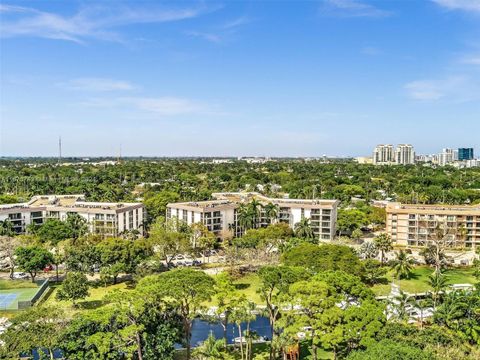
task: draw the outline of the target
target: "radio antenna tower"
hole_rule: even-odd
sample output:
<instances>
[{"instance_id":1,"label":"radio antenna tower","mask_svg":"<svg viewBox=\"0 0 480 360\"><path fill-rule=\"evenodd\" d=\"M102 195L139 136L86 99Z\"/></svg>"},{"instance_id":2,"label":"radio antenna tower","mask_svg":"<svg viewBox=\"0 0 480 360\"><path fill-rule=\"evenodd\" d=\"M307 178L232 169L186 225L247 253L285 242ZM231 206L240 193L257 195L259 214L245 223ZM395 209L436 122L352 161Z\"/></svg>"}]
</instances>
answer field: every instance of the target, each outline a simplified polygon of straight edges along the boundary
<instances>
[{"instance_id":1,"label":"radio antenna tower","mask_svg":"<svg viewBox=\"0 0 480 360\"><path fill-rule=\"evenodd\" d=\"M61 136L59 136L58 147L59 145L59 151L58 162L60 165L62 158L62 145Z\"/></svg>"}]
</instances>

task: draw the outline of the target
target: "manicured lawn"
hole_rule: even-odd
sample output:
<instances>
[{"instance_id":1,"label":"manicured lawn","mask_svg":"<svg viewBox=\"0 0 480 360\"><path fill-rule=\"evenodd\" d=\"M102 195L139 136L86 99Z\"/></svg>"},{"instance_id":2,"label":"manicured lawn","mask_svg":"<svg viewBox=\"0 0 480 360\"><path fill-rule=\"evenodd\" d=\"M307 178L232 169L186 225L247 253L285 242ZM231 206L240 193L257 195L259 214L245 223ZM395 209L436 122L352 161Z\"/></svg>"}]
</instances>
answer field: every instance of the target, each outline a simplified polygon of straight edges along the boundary
<instances>
[{"instance_id":1,"label":"manicured lawn","mask_svg":"<svg viewBox=\"0 0 480 360\"><path fill-rule=\"evenodd\" d=\"M78 301L78 307L74 308L71 301L60 301L56 299L56 294L58 290L58 286L55 286L44 303L55 307L60 307L65 310L66 313L71 315L76 312L92 309L98 308L106 304L106 303L103 299L106 294L111 291L116 289L123 290L127 289L127 283L121 283L114 285L110 285L106 287L101 286L97 287L89 287L89 296L84 300Z\"/></svg>"},{"instance_id":2,"label":"manicured lawn","mask_svg":"<svg viewBox=\"0 0 480 360\"><path fill-rule=\"evenodd\" d=\"M265 303L261 299L259 293L258 295L257 290L260 286L260 280L257 274L249 274L235 281L234 283L237 289L240 293L246 295L247 299L251 300L257 304L262 305ZM216 301L216 297L214 296L211 301L204 303L208 307L217 305Z\"/></svg>"},{"instance_id":3,"label":"manicured lawn","mask_svg":"<svg viewBox=\"0 0 480 360\"><path fill-rule=\"evenodd\" d=\"M396 281L397 285L399 282L401 290L411 293L419 293L428 291L430 288L428 284L428 277L433 273L433 268L424 266L414 268L412 277L406 280ZM255 274L249 274L235 281L236 284L239 291L247 296L247 298L260 305L264 304L257 291L260 286L260 278ZM473 274L473 268L463 268L455 268L447 269L445 273L448 279L448 284L473 284L477 282ZM389 272L386 278L389 283L375 285L372 289L376 295L389 295L391 288L391 283L393 279L393 273ZM209 306L214 305L214 300L208 304Z\"/></svg>"},{"instance_id":4,"label":"manicured lawn","mask_svg":"<svg viewBox=\"0 0 480 360\"><path fill-rule=\"evenodd\" d=\"M0 290L16 289L23 288L34 288L38 287L36 283L33 283L29 280L10 280L0 279Z\"/></svg>"},{"instance_id":5,"label":"manicured lawn","mask_svg":"<svg viewBox=\"0 0 480 360\"><path fill-rule=\"evenodd\" d=\"M255 274L249 274L235 281L236 288L250 300L260 305L264 304L259 295L257 291L260 287L260 278Z\"/></svg>"},{"instance_id":6,"label":"manicured lawn","mask_svg":"<svg viewBox=\"0 0 480 360\"><path fill-rule=\"evenodd\" d=\"M400 285L401 290L411 293L419 293L429 291L430 287L428 284L428 277L433 273L433 268L424 266L415 268L411 277L412 278L394 282ZM473 284L477 281L473 275L473 268L452 268L445 271L448 280L448 284L464 284L466 283ZM387 275L388 284L382 284L376 285L372 288L376 295L389 295L391 288L391 283L393 279L393 273L389 272Z\"/></svg>"}]
</instances>

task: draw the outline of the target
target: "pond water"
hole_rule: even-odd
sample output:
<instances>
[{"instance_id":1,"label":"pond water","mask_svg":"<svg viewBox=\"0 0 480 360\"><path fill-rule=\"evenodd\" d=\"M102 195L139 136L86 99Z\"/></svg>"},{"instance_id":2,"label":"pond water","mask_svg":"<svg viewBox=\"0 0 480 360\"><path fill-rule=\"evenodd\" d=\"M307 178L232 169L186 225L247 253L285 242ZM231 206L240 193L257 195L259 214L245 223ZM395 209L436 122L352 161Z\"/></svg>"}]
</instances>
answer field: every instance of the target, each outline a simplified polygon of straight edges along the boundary
<instances>
[{"instance_id":1,"label":"pond water","mask_svg":"<svg viewBox=\"0 0 480 360\"><path fill-rule=\"evenodd\" d=\"M202 344L208 337L211 332L217 339L223 339L223 328L220 323L213 323L198 319L196 319L193 324L192 331L192 336L191 343L192 347L196 347ZM251 322L250 327L250 331L255 331L257 335L269 338L271 337L271 331L268 318L260 316L257 316L256 320ZM239 337L238 329L235 324L229 324L227 327L227 337L228 343L232 344L235 337ZM61 359L62 355L61 351L55 351L55 359ZM39 358L37 351L34 351L33 358L34 360L38 360ZM242 323L242 330L246 329L246 323ZM176 348L182 348L179 344Z\"/></svg>"},{"instance_id":2,"label":"pond water","mask_svg":"<svg viewBox=\"0 0 480 360\"><path fill-rule=\"evenodd\" d=\"M204 341L206 340L211 332L217 339L223 338L224 334L222 325L219 323L212 323L202 320L195 320L193 324L191 344L193 347L198 346ZM268 318L260 316L257 316L255 321L251 322L250 327L251 331L255 331L257 335L269 338L271 337L271 330ZM238 327L234 324L229 324L227 327L227 339L229 344L233 343L233 339L240 336L238 332ZM245 330L247 324L242 324L242 330Z\"/></svg>"}]
</instances>

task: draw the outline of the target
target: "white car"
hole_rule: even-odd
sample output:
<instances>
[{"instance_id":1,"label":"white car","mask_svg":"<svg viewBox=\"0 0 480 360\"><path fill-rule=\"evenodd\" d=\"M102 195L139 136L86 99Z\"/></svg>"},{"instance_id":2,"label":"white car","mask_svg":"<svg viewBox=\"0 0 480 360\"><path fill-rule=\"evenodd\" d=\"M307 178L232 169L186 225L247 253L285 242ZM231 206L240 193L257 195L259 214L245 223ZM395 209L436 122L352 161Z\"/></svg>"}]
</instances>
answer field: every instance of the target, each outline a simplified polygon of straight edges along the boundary
<instances>
[{"instance_id":1,"label":"white car","mask_svg":"<svg viewBox=\"0 0 480 360\"><path fill-rule=\"evenodd\" d=\"M23 272L14 272L12 278L12 279L16 280L27 279L29 278L29 275Z\"/></svg>"}]
</instances>

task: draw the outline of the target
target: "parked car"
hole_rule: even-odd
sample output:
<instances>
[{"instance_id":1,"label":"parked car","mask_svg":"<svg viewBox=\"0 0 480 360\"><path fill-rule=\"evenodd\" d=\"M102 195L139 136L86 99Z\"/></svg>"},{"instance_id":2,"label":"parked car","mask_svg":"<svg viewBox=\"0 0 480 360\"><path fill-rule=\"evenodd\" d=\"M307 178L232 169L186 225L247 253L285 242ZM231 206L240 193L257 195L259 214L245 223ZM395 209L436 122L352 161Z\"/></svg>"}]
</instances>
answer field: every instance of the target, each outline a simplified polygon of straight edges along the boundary
<instances>
[{"instance_id":1,"label":"parked car","mask_svg":"<svg viewBox=\"0 0 480 360\"><path fill-rule=\"evenodd\" d=\"M12 276L12 279L17 280L21 280L28 279L29 277L29 275L23 272L14 272Z\"/></svg>"}]
</instances>

